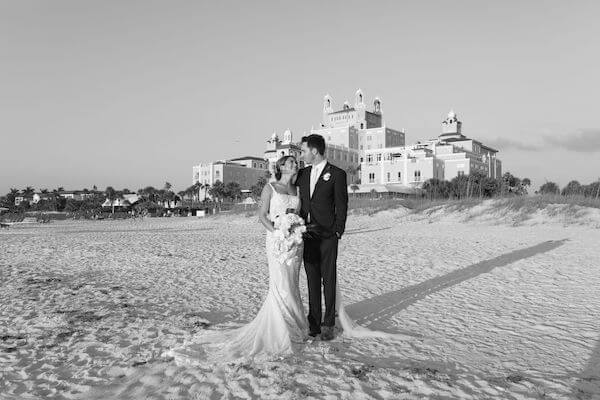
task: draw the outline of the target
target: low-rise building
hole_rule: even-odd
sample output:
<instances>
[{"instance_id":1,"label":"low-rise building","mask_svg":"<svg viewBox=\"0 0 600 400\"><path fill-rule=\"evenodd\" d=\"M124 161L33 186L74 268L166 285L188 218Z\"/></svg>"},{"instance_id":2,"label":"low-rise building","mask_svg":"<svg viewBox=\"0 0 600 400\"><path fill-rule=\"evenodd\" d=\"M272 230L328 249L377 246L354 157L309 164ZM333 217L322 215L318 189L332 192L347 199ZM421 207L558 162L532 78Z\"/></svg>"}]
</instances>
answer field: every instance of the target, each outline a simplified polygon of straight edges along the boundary
<instances>
[{"instance_id":1,"label":"low-rise building","mask_svg":"<svg viewBox=\"0 0 600 400\"><path fill-rule=\"evenodd\" d=\"M112 208L113 206L116 208L128 208L134 205L142 199L136 194L123 194L112 202L108 198L102 203L102 207L107 208Z\"/></svg>"},{"instance_id":2,"label":"low-rise building","mask_svg":"<svg viewBox=\"0 0 600 400\"><path fill-rule=\"evenodd\" d=\"M235 182L239 184L242 191L250 190L252 186L256 184L259 178L268 176L268 172L269 164L267 160L257 157L249 156L223 161L218 161L210 163L201 163L193 167L193 177L192 184L198 183L211 187L218 181L227 184L231 182ZM204 200L204 195L210 197L207 190L200 192L200 200Z\"/></svg>"},{"instance_id":3,"label":"low-rise building","mask_svg":"<svg viewBox=\"0 0 600 400\"><path fill-rule=\"evenodd\" d=\"M408 187L418 187L425 181L433 178L442 179L444 172L444 165L443 161L436 158L431 150L425 147L418 145L370 150L365 150L365 156L361 165L361 184L396 184Z\"/></svg>"}]
</instances>

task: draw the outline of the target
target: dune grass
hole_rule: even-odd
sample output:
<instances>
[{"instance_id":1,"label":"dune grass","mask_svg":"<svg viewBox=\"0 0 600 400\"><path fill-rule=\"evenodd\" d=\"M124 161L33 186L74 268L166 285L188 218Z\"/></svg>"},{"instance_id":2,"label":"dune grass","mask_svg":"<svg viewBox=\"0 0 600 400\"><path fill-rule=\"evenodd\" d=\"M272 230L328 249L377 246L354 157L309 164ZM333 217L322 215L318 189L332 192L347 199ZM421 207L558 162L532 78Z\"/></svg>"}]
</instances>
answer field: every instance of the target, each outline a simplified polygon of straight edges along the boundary
<instances>
[{"instance_id":1,"label":"dune grass","mask_svg":"<svg viewBox=\"0 0 600 400\"><path fill-rule=\"evenodd\" d=\"M409 210L411 214L429 216L438 211L449 213L468 211L488 200L485 208L474 212L468 212L465 217L465 221L473 220L485 214L494 214L506 222L518 225L532 218L539 210L551 217L559 217L565 223L578 223L581 216L587 213L586 208L593 208L600 209L600 199L575 195L571 196L551 195L542 195L499 197L490 199L474 198L452 199L442 199L432 200L425 198L406 198L400 199L388 198L374 199L362 198L350 199L350 209L352 213L362 215L372 215L380 211L398 209L403 207Z\"/></svg>"},{"instance_id":2,"label":"dune grass","mask_svg":"<svg viewBox=\"0 0 600 400\"><path fill-rule=\"evenodd\" d=\"M350 214L367 215L373 215L381 211L397 209L404 206L402 205L403 199L395 198L380 198L350 197L349 200L348 209Z\"/></svg>"},{"instance_id":3,"label":"dune grass","mask_svg":"<svg viewBox=\"0 0 600 400\"><path fill-rule=\"evenodd\" d=\"M582 207L600 208L600 199L581 196L542 195L534 195L530 196L516 196L491 198L492 202L485 212L501 211L501 214L512 213L516 222L526 220L539 210L545 210L550 216L560 214L564 216L574 215L578 213ZM442 199L432 200L425 198L370 198L349 196L349 213L357 215L373 215L381 211L401 209L407 209L413 214L421 214L428 215L442 208L448 212L458 212L469 210L485 201L491 199L474 198L452 199ZM248 206L234 205L228 210L219 214L224 215L243 215L247 217L256 217L258 210L258 205ZM568 205L565 207L547 207L551 205Z\"/></svg>"}]
</instances>

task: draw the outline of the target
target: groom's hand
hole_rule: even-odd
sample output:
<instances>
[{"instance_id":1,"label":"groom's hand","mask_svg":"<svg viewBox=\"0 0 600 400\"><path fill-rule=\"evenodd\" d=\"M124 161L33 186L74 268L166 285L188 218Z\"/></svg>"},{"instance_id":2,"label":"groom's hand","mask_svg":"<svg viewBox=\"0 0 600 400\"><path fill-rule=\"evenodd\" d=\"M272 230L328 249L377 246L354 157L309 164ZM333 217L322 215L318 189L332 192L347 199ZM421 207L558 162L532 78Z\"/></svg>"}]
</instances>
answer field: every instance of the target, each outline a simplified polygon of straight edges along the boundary
<instances>
[{"instance_id":1,"label":"groom's hand","mask_svg":"<svg viewBox=\"0 0 600 400\"><path fill-rule=\"evenodd\" d=\"M339 232L335 232L335 234L338 240L340 240L342 236Z\"/></svg>"}]
</instances>

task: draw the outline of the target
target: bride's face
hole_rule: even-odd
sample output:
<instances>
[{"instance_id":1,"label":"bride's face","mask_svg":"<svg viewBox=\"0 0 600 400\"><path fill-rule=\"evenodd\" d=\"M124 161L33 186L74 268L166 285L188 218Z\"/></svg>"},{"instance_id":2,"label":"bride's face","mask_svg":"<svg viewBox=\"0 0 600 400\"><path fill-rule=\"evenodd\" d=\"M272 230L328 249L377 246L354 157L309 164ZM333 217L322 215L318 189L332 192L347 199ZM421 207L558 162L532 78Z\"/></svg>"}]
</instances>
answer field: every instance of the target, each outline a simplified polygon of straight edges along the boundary
<instances>
[{"instance_id":1,"label":"bride's face","mask_svg":"<svg viewBox=\"0 0 600 400\"><path fill-rule=\"evenodd\" d=\"M281 167L282 172L288 173L293 175L294 174L298 171L298 165L295 159L294 158L290 158L286 160L286 161L282 168Z\"/></svg>"}]
</instances>

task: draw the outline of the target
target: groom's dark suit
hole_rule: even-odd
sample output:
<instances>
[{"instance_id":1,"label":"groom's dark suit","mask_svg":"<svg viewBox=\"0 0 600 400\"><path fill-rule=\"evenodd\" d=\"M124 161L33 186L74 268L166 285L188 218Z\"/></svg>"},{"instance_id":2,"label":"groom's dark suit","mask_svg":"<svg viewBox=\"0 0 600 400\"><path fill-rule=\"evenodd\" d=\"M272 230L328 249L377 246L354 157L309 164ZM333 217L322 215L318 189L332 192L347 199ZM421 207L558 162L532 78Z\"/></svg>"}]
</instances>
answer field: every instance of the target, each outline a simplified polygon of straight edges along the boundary
<instances>
[{"instance_id":1,"label":"groom's dark suit","mask_svg":"<svg viewBox=\"0 0 600 400\"><path fill-rule=\"evenodd\" d=\"M300 170L296 182L300 189L301 208L300 214L307 222L309 234L305 239L303 259L307 276L309 295L309 311L308 320L311 332L320 332L321 325L331 327L335 326L336 278L336 266L338 247L338 241L344 232L347 215L348 198L346 172L327 162L315 185L313 195L310 195L310 180L312 167L307 167ZM322 322L321 287L322 279L325 302L325 314Z\"/></svg>"}]
</instances>

